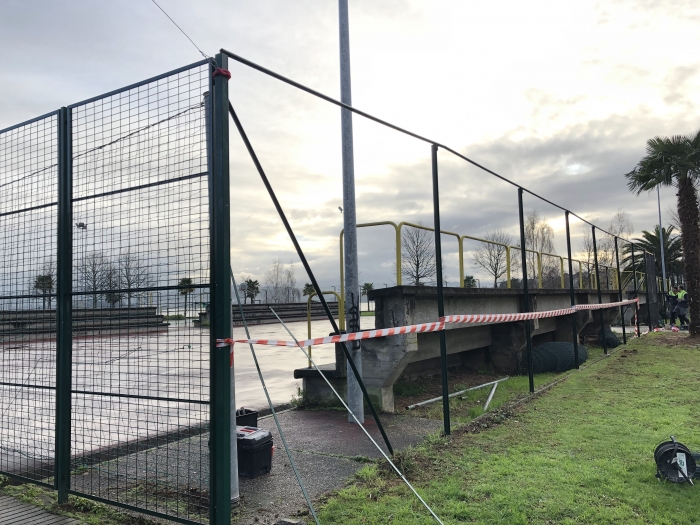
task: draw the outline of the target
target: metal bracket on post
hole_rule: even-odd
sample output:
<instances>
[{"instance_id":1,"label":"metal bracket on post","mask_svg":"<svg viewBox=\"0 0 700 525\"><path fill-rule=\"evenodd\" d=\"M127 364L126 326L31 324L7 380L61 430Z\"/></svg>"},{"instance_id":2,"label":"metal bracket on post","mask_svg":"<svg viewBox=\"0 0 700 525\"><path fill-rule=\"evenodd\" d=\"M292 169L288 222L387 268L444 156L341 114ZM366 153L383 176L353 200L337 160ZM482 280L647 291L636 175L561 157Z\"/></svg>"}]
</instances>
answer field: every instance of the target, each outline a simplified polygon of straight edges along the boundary
<instances>
[{"instance_id":1,"label":"metal bracket on post","mask_svg":"<svg viewBox=\"0 0 700 525\"><path fill-rule=\"evenodd\" d=\"M570 293L571 299L571 307L575 306L575 298L573 274L573 269L570 230L569 217L569 213L568 209L565 213L566 231L567 249L569 272ZM573 339L574 351L575 365L578 370L579 367L579 359L578 336L576 317L576 311L572 315L572 321Z\"/></svg>"},{"instance_id":2,"label":"metal bracket on post","mask_svg":"<svg viewBox=\"0 0 700 525\"><path fill-rule=\"evenodd\" d=\"M431 144L431 151L432 178L433 186L433 198L435 241L436 266L438 309L438 319L444 318L444 297L442 275L441 234L439 203L439 198L437 145ZM451 431L450 418L449 395L447 365L446 336L444 329L439 331L442 382L444 435L449 435Z\"/></svg>"},{"instance_id":3,"label":"metal bracket on post","mask_svg":"<svg viewBox=\"0 0 700 525\"><path fill-rule=\"evenodd\" d=\"M519 186L518 191L519 219L521 247L522 277L523 276L524 313L529 313L529 308L528 279L527 272L527 260L524 223L523 202L523 189ZM529 380L529 392L534 393L534 377L532 357L531 321L527 320L525 324L527 347L527 364Z\"/></svg>"},{"instance_id":4,"label":"metal bracket on post","mask_svg":"<svg viewBox=\"0 0 700 525\"><path fill-rule=\"evenodd\" d=\"M211 103L211 160L209 184L210 192L210 250L211 264L210 287L211 291L210 362L210 525L230 525L231 497L231 424L230 397L231 396L229 346L217 347L217 339L230 339L232 335L232 320L230 274L230 199L229 176L228 79L223 75L218 75L210 81ZM215 56L217 67L227 70L227 55L220 53ZM213 77L214 70L212 66L211 71Z\"/></svg>"},{"instance_id":5,"label":"metal bracket on post","mask_svg":"<svg viewBox=\"0 0 700 525\"><path fill-rule=\"evenodd\" d=\"M599 304L602 304L602 297L600 280L598 259L596 239L595 230L596 230L595 226L592 226L592 237L594 252L595 273L597 289L598 300ZM600 322L601 328L601 337L603 345L604 352L607 356L607 344L605 336L604 323L604 319L603 310L602 307L599 311Z\"/></svg>"},{"instance_id":6,"label":"metal bracket on post","mask_svg":"<svg viewBox=\"0 0 700 525\"><path fill-rule=\"evenodd\" d=\"M71 417L72 309L72 168L71 109L62 106L58 114L58 197L57 201L58 221L57 244L57 333L56 356L56 419L55 444L54 484L58 492L58 503L67 503L70 484Z\"/></svg>"}]
</instances>

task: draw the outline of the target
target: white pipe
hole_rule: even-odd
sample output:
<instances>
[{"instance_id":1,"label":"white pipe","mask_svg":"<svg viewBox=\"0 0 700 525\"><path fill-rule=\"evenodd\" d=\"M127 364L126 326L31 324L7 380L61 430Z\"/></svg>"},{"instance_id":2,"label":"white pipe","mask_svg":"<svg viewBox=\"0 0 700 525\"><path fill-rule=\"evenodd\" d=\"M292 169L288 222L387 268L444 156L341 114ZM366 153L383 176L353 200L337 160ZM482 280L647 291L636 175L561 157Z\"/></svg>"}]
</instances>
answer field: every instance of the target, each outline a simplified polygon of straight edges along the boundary
<instances>
[{"instance_id":1,"label":"white pipe","mask_svg":"<svg viewBox=\"0 0 700 525\"><path fill-rule=\"evenodd\" d=\"M453 393L448 396L450 398L458 396L466 392L482 388L488 386L493 385L506 380L510 378L507 376L501 379L473 387L457 392ZM407 409L411 410L417 407L422 406L436 402L442 399L442 396L434 398L408 406Z\"/></svg>"},{"instance_id":2,"label":"white pipe","mask_svg":"<svg viewBox=\"0 0 700 525\"><path fill-rule=\"evenodd\" d=\"M496 390L498 383L494 383L494 384L483 408L484 412L487 410L489 405L492 400Z\"/></svg>"}]
</instances>

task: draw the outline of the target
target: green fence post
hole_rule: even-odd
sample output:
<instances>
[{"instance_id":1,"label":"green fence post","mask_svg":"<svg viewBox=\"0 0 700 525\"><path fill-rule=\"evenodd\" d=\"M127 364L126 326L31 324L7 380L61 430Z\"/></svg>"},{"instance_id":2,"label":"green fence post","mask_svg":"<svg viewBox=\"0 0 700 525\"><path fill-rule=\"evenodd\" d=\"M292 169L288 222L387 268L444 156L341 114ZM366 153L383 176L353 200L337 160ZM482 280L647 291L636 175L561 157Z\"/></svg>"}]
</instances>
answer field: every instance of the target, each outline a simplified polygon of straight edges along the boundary
<instances>
[{"instance_id":1,"label":"green fence post","mask_svg":"<svg viewBox=\"0 0 700 525\"><path fill-rule=\"evenodd\" d=\"M230 222L229 157L229 120L228 79L220 73L213 78L213 97L209 97L212 104L211 113L212 138L210 142L212 165L210 169L210 247L211 264L210 287L211 291L210 364L210 525L230 525L231 499L230 445L232 437L230 431L230 376L229 353L232 349L227 346L217 348L216 340L230 338L232 334L232 318L230 279ZM227 70L227 56L219 52L215 59L218 67Z\"/></svg>"},{"instance_id":2,"label":"green fence post","mask_svg":"<svg viewBox=\"0 0 700 525\"><path fill-rule=\"evenodd\" d=\"M72 172L71 145L71 110L63 106L58 113L58 197L57 202L58 220L57 243L57 334L56 357L56 407L54 485L58 492L58 503L67 502L70 485L71 419L71 372L72 350Z\"/></svg>"}]
</instances>

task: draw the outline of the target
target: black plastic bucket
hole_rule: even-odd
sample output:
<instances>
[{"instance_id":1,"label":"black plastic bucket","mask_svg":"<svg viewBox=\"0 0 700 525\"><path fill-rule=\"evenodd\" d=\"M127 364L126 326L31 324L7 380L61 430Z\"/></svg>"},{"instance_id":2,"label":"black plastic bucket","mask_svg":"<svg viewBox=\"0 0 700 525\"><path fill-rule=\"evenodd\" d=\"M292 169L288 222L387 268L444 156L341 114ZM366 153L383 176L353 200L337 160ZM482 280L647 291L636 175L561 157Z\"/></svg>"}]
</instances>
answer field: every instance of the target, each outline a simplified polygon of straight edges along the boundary
<instances>
[{"instance_id":1,"label":"black plastic bucket","mask_svg":"<svg viewBox=\"0 0 700 525\"><path fill-rule=\"evenodd\" d=\"M692 479L696 472L696 461L688 448L684 445L676 441L672 435L671 440L663 442L657 446L654 452L654 457L657 467L657 472L656 476L661 479L667 479L672 482L679 483L683 483ZM682 471L684 465L685 477Z\"/></svg>"}]
</instances>

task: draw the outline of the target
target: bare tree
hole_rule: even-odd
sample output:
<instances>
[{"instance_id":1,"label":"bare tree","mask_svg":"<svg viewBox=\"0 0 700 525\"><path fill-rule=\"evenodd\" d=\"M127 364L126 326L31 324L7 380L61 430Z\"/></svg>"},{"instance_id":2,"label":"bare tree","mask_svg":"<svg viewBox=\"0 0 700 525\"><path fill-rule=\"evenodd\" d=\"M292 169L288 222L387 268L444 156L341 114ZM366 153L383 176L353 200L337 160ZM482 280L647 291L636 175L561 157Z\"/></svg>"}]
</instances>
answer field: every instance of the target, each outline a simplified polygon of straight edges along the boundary
<instances>
[{"instance_id":1,"label":"bare tree","mask_svg":"<svg viewBox=\"0 0 700 525\"><path fill-rule=\"evenodd\" d=\"M402 276L406 279L407 283L416 286L428 284L434 284L436 281L436 262L434 244L434 236L430 231L417 228L405 227L402 232L401 238L402 244L401 250Z\"/></svg>"},{"instance_id":2,"label":"bare tree","mask_svg":"<svg viewBox=\"0 0 700 525\"><path fill-rule=\"evenodd\" d=\"M77 269L79 280L79 287L85 292L90 292L93 302L93 309L97 308L100 292L105 286L105 280L108 266L111 266L103 252L99 251L87 253L84 258L79 264Z\"/></svg>"},{"instance_id":3,"label":"bare tree","mask_svg":"<svg viewBox=\"0 0 700 525\"><path fill-rule=\"evenodd\" d=\"M623 210L618 210L609 223L607 229L612 235L601 232L596 234L596 244L601 284L604 288L610 288L612 285L609 272L605 268L616 268L615 236L625 239L629 238L633 234L634 230L632 223ZM579 257L586 262L589 286L591 282L590 278L595 269L595 265L594 248L590 228L587 229L582 241ZM618 249L623 249L620 245Z\"/></svg>"},{"instance_id":4,"label":"bare tree","mask_svg":"<svg viewBox=\"0 0 700 525\"><path fill-rule=\"evenodd\" d=\"M107 262L104 271L104 291L102 292L102 296L112 309L123 300L125 294L119 290L123 289L123 285L118 267L114 266L111 262Z\"/></svg>"},{"instance_id":5,"label":"bare tree","mask_svg":"<svg viewBox=\"0 0 700 525\"><path fill-rule=\"evenodd\" d=\"M268 302L274 303L293 302L298 302L301 298L301 293L297 286L293 264L290 262L288 266L279 259L276 259L270 266L265 276L265 281L264 289L268 294Z\"/></svg>"},{"instance_id":6,"label":"bare tree","mask_svg":"<svg viewBox=\"0 0 700 525\"><path fill-rule=\"evenodd\" d=\"M677 232L681 232L680 224L680 220L678 214L677 209L671 206L666 208L667 221L670 225L674 227Z\"/></svg>"},{"instance_id":7,"label":"bare tree","mask_svg":"<svg viewBox=\"0 0 700 525\"><path fill-rule=\"evenodd\" d=\"M500 229L488 231L482 235L484 239L500 244L496 244L482 242L473 253L473 260L475 264L483 269L493 277L494 281L494 288L498 286L498 282L507 272L507 254L508 250L502 245L510 246L513 242L511 235ZM517 251L511 249L511 268L516 265L517 255ZM467 286L465 280L465 288Z\"/></svg>"},{"instance_id":8,"label":"bare tree","mask_svg":"<svg viewBox=\"0 0 700 525\"><path fill-rule=\"evenodd\" d=\"M141 288L147 287L153 285L153 278L148 268L143 261L138 255L126 250L121 252L117 260L117 266L122 286L128 290L125 295L127 299L127 306L131 308L131 301L132 297L138 297L145 292L131 291Z\"/></svg>"},{"instance_id":9,"label":"bare tree","mask_svg":"<svg viewBox=\"0 0 700 525\"><path fill-rule=\"evenodd\" d=\"M537 282L538 274L538 254L546 253L549 254L556 254L556 250L553 242L553 230L539 214L536 209L526 216L524 228L526 249L531 251L526 251L526 258L528 274L528 279ZM560 269L556 262L551 258L540 254L543 286L560 278ZM518 252L518 263L521 256ZM516 246L520 248L519 242Z\"/></svg>"}]
</instances>

